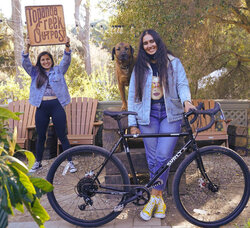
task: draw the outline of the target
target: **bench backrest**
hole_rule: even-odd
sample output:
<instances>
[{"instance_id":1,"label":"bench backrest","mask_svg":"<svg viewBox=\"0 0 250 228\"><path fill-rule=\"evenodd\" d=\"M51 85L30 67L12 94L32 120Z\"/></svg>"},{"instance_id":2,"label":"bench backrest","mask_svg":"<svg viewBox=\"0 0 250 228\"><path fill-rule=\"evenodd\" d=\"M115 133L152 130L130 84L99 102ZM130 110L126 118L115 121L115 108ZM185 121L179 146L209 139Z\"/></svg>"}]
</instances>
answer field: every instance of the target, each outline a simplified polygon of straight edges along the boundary
<instances>
[{"instance_id":1,"label":"bench backrest","mask_svg":"<svg viewBox=\"0 0 250 228\"><path fill-rule=\"evenodd\" d=\"M78 97L76 98L72 98L72 99L71 103L67 105L65 109L67 117L67 121L68 133L70 135L88 135L93 134L93 124L94 124L97 107L98 100L97 99L82 97Z\"/></svg>"},{"instance_id":2,"label":"bench backrest","mask_svg":"<svg viewBox=\"0 0 250 228\"><path fill-rule=\"evenodd\" d=\"M22 139L27 138L27 127L35 125L35 113L36 107L35 107L31 105L30 104L28 100L19 100L21 101L16 101L9 103L8 108L10 110L13 112L19 112L23 114L19 115L20 120L16 120L10 119L9 122L9 127L12 129L14 129L14 127L17 127L17 139Z\"/></svg>"}]
</instances>

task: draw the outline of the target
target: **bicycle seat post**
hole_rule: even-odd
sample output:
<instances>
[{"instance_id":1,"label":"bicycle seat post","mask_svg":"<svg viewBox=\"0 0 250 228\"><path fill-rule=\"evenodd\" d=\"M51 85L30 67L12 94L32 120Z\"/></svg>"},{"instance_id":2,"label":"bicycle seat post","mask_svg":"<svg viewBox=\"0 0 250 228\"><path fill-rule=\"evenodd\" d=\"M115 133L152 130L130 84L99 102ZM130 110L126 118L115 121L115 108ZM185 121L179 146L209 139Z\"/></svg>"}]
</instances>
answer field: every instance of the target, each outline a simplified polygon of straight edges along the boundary
<instances>
[{"instance_id":1,"label":"bicycle seat post","mask_svg":"<svg viewBox=\"0 0 250 228\"><path fill-rule=\"evenodd\" d=\"M118 135L119 133L122 138L122 143L124 147L125 152L127 147L127 145L128 147L127 142L124 137L125 132L123 128L122 129L122 125L121 121L122 117L117 117L116 119L118 126Z\"/></svg>"},{"instance_id":2,"label":"bicycle seat post","mask_svg":"<svg viewBox=\"0 0 250 228\"><path fill-rule=\"evenodd\" d=\"M119 132L119 133L123 138L124 134L124 129L122 128L121 119L119 118L116 119L117 121Z\"/></svg>"}]
</instances>

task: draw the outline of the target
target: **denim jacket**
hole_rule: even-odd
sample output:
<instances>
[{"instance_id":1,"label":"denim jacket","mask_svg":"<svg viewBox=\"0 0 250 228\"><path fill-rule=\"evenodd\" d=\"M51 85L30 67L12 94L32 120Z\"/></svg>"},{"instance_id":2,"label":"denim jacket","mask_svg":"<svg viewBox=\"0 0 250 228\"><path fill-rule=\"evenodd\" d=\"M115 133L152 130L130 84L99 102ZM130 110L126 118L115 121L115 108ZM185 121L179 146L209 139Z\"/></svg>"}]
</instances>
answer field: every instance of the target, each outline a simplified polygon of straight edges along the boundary
<instances>
[{"instance_id":1,"label":"denim jacket","mask_svg":"<svg viewBox=\"0 0 250 228\"><path fill-rule=\"evenodd\" d=\"M57 97L62 106L64 106L70 103L71 98L70 97L64 76L64 75L67 71L71 61L71 51L69 52L64 51L64 53L63 58L58 66L55 66L50 69L48 76L50 85ZM41 103L48 81L47 81L39 88L36 87L36 79L38 75L38 71L36 67L32 65L28 53L26 54L22 53L22 65L25 70L31 77L30 95L29 100L30 104L34 106L39 107Z\"/></svg>"},{"instance_id":2,"label":"denim jacket","mask_svg":"<svg viewBox=\"0 0 250 228\"><path fill-rule=\"evenodd\" d=\"M164 99L166 110L168 122L173 122L182 119L182 114L184 111L183 104L186 100L191 101L191 96L189 87L188 82L184 68L179 59L170 55L169 57L171 61L172 67L168 66L168 76L169 92L167 93L163 86ZM129 115L128 120L128 126L137 126L137 120L139 125L148 125L150 122L151 100L151 96L152 80L153 72L149 64L149 70L147 71L145 87L143 93L142 101L135 101L135 74L133 70L130 81L128 99L128 110L136 112L139 114L137 116Z\"/></svg>"}]
</instances>

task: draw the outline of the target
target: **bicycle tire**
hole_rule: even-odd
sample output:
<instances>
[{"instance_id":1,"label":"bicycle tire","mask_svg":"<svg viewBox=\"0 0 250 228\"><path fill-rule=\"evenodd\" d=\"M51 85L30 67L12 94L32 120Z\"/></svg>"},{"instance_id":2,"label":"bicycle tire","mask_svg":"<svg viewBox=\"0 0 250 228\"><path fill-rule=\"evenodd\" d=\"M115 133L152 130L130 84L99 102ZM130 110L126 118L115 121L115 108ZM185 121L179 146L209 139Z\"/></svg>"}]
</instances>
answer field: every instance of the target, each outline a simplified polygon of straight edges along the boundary
<instances>
[{"instance_id":1,"label":"bicycle tire","mask_svg":"<svg viewBox=\"0 0 250 228\"><path fill-rule=\"evenodd\" d=\"M186 220L195 225L202 227L218 227L229 223L239 215L245 207L249 199L250 187L250 183L249 170L243 159L235 152L228 148L220 146L208 146L200 149L201 157L207 174L210 180L219 187L218 192L213 192L209 190L210 184L202 178L196 162L196 152L192 152L180 165L177 170L174 178L173 189L173 197L178 210ZM179 194L185 180L185 194ZM222 208L221 205L225 205Z\"/></svg>"},{"instance_id":2,"label":"bicycle tire","mask_svg":"<svg viewBox=\"0 0 250 228\"><path fill-rule=\"evenodd\" d=\"M89 227L96 227L109 222L119 215L122 211L114 211L114 209L124 198L124 194L113 195L97 193L95 192L98 191L107 192L108 190L100 187L102 186L111 187L121 191L126 191L130 188L128 186L130 182L126 168L124 166L116 156L112 155L111 158L109 152L103 148L91 145L84 145L70 148L58 156L51 166L47 175L47 180L54 185L53 191L47 194L48 199L52 207L58 215L68 222L78 226ZM90 183L102 166L102 164L109 156L109 160L101 172L98 178L99 184L97 181L90 187ZM66 170L66 165L70 156L77 170L74 174ZM83 196L88 194L93 204L87 206ZM84 210L84 205L86 206Z\"/></svg>"}]
</instances>

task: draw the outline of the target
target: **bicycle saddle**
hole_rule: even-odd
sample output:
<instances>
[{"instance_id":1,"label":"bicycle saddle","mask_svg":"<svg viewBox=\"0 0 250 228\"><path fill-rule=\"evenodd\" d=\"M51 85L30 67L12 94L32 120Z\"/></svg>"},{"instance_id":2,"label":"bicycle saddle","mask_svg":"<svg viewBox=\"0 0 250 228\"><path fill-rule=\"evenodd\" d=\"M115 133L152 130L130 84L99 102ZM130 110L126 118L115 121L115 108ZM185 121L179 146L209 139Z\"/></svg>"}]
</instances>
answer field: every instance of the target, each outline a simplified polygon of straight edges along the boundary
<instances>
[{"instance_id":1,"label":"bicycle saddle","mask_svg":"<svg viewBox=\"0 0 250 228\"><path fill-rule=\"evenodd\" d=\"M103 114L111 117L117 120L118 119L120 119L129 115L137 115L137 113L136 112L128 111L116 111L104 110Z\"/></svg>"}]
</instances>

